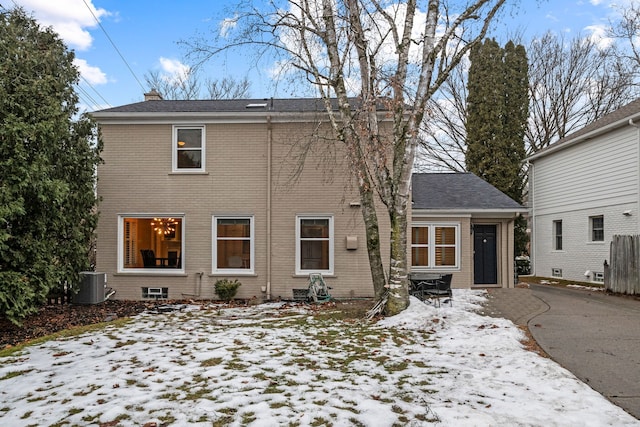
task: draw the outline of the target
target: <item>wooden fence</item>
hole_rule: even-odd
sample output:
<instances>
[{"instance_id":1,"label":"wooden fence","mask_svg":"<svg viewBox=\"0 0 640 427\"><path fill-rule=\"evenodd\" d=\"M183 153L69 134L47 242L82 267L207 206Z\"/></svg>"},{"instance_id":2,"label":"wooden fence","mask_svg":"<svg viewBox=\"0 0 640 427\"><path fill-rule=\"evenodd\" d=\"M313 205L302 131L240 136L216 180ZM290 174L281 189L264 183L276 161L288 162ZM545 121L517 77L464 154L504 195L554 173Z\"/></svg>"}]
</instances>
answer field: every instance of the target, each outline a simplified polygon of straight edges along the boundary
<instances>
[{"instance_id":1,"label":"wooden fence","mask_svg":"<svg viewBox=\"0 0 640 427\"><path fill-rule=\"evenodd\" d=\"M605 288L612 292L633 295L640 294L640 235L614 235L611 242L610 249L610 266L605 262Z\"/></svg>"}]
</instances>

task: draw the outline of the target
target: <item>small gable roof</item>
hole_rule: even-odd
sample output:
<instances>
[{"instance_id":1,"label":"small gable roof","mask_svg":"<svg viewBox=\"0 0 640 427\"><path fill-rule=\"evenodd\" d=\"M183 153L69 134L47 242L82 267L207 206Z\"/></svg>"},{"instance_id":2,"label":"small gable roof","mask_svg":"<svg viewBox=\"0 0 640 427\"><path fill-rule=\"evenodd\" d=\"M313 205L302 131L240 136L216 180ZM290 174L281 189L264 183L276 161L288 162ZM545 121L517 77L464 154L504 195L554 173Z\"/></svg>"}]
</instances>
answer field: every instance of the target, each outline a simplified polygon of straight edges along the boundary
<instances>
[{"instance_id":1,"label":"small gable roof","mask_svg":"<svg viewBox=\"0 0 640 427\"><path fill-rule=\"evenodd\" d=\"M589 124L575 132L568 135L529 157L525 160L532 161L538 158L546 156L552 153L569 147L575 144L592 138L623 126L629 126L630 122L636 122L639 126L640 116L640 98L635 100Z\"/></svg>"},{"instance_id":2,"label":"small gable roof","mask_svg":"<svg viewBox=\"0 0 640 427\"><path fill-rule=\"evenodd\" d=\"M412 177L412 210L483 212L507 213L526 212L524 207L490 184L472 173L415 173Z\"/></svg>"}]
</instances>

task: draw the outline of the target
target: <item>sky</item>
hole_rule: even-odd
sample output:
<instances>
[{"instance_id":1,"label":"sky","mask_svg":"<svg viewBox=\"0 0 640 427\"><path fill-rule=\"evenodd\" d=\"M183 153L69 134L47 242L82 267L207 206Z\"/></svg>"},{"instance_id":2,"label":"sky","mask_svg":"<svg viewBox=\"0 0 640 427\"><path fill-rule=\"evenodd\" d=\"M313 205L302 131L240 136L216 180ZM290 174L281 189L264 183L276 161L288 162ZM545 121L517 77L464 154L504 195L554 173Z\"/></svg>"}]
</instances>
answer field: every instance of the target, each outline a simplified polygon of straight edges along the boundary
<instances>
[{"instance_id":1,"label":"sky","mask_svg":"<svg viewBox=\"0 0 640 427\"><path fill-rule=\"evenodd\" d=\"M145 313L123 326L110 325L101 330L34 345L0 360L0 424L10 426L43 425L117 425L123 427L149 425L209 426L214 425L272 427L287 425L319 425L389 427L394 425L454 427L489 426L594 426L640 426L639 421L616 406L553 361L526 350L520 341L525 335L509 320L482 316L476 313L487 294L481 290L455 290L453 303L435 307L412 297L410 307L401 314L372 323L344 321L313 316L311 306L274 303L238 308L210 305L178 305L172 313Z\"/></svg>"},{"instance_id":2,"label":"sky","mask_svg":"<svg viewBox=\"0 0 640 427\"><path fill-rule=\"evenodd\" d=\"M144 76L152 71L169 76L187 67L184 49L178 42L219 27L224 19L233 16L233 5L237 1L203 0L191 0L187 2L171 0L6 0L0 3L8 8L18 4L30 12L43 25L52 27L75 53L82 77L79 91L83 109L88 111L142 101L144 92L148 90ZM568 34L599 35L613 13L612 4L623 4L634 0L522 0L515 13L504 16L491 35L499 38L506 34L521 33L528 37L540 35L549 30ZM288 87L272 85L269 70L254 70L252 57L237 55L222 57L208 63L204 70L205 76L214 79L233 77L237 79L248 77L251 82L250 96L256 98L281 97L295 97L295 93L287 93Z\"/></svg>"}]
</instances>

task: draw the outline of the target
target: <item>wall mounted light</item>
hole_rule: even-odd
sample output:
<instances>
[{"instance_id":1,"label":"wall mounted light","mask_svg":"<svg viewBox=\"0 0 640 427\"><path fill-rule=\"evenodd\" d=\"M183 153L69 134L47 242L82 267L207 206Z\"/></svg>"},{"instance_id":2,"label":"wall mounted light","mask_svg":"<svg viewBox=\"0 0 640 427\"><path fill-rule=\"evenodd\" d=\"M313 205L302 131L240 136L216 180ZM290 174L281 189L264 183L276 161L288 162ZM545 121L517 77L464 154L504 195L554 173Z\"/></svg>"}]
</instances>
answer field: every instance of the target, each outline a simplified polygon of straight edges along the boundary
<instances>
[{"instance_id":1,"label":"wall mounted light","mask_svg":"<svg viewBox=\"0 0 640 427\"><path fill-rule=\"evenodd\" d=\"M631 216L632 214L631 210L625 210L624 212L623 210L623 215L626 216Z\"/></svg>"}]
</instances>

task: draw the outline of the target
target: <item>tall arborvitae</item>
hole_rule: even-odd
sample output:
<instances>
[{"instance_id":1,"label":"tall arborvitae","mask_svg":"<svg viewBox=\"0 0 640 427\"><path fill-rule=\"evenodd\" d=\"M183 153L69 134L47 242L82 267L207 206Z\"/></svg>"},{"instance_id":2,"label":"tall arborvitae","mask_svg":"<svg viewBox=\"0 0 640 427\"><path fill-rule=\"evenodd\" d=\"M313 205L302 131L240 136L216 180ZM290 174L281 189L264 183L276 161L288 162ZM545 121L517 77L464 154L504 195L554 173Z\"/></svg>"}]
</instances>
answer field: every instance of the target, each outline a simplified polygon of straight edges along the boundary
<instances>
[{"instance_id":1,"label":"tall arborvitae","mask_svg":"<svg viewBox=\"0 0 640 427\"><path fill-rule=\"evenodd\" d=\"M471 66L469 71L466 132L467 136L466 166L467 170L479 176L518 202L522 202L524 179L522 162L525 157L524 137L528 114L528 63L524 47L510 42L502 49L495 40L486 40L481 44L475 46L470 55ZM524 253L526 242L525 223L520 219L516 225L516 254Z\"/></svg>"},{"instance_id":2,"label":"tall arborvitae","mask_svg":"<svg viewBox=\"0 0 640 427\"><path fill-rule=\"evenodd\" d=\"M78 115L78 97L73 87L79 81L79 72L73 63L74 55L51 29L42 28L21 9L5 10L0 8L0 315L18 323L26 315L34 312L53 289L78 286L80 271L89 269L89 246L97 219L94 174L99 158L100 145L94 123L86 115Z\"/></svg>"}]
</instances>

